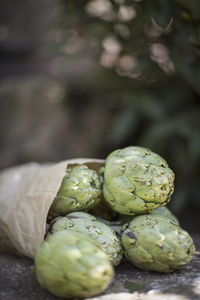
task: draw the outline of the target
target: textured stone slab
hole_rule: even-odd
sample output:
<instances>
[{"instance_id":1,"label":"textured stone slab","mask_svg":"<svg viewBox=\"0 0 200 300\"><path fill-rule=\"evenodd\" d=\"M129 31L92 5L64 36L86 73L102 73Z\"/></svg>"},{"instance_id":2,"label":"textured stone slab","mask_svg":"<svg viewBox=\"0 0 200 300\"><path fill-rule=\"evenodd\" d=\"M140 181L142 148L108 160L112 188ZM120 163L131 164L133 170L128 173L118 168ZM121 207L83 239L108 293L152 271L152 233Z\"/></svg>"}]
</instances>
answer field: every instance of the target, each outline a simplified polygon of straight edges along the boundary
<instances>
[{"instance_id":1,"label":"textured stone slab","mask_svg":"<svg viewBox=\"0 0 200 300\"><path fill-rule=\"evenodd\" d=\"M138 269L124 261L116 269L116 275L114 280L104 295L99 296L89 299L98 300L160 300L187 300L185 299L194 300L200 299L200 240L198 235L193 236L197 250L193 260L190 264L179 271L167 274L143 271ZM32 260L6 254L0 254L0 300L28 300L55 300L60 298L55 297L39 286L32 269L34 265Z\"/></svg>"},{"instance_id":2,"label":"textured stone slab","mask_svg":"<svg viewBox=\"0 0 200 300\"><path fill-rule=\"evenodd\" d=\"M161 300L159 299L166 300L184 300L189 299L184 296L173 294L165 294L154 291L149 291L151 292L144 293L140 293L136 292L132 293L117 293L109 294L104 296L92 298L89 299L91 300Z\"/></svg>"}]
</instances>

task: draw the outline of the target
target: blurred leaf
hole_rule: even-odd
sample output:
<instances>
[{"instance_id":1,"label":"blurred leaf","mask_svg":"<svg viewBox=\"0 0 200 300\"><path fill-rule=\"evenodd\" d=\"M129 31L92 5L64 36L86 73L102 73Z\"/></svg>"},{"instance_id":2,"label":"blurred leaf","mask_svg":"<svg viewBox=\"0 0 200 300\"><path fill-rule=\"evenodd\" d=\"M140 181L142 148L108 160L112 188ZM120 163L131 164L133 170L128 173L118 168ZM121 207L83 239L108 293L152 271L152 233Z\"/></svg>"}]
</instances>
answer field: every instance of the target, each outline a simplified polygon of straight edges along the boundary
<instances>
[{"instance_id":1,"label":"blurred leaf","mask_svg":"<svg viewBox=\"0 0 200 300\"><path fill-rule=\"evenodd\" d=\"M173 9L172 11L173 6L167 1L163 0L157 0L152 2L146 1L146 6L149 12L149 13L161 27L166 28L170 21L173 15Z\"/></svg>"},{"instance_id":2,"label":"blurred leaf","mask_svg":"<svg viewBox=\"0 0 200 300\"><path fill-rule=\"evenodd\" d=\"M195 91L197 93L200 95L200 74L199 70L200 66L200 61L196 61L194 65L185 64L183 59L179 56L178 57L178 52L174 61L175 61L175 66L177 71L186 81Z\"/></svg>"},{"instance_id":3,"label":"blurred leaf","mask_svg":"<svg viewBox=\"0 0 200 300\"><path fill-rule=\"evenodd\" d=\"M153 95L149 95L145 93L141 94L139 94L134 100L132 103L133 107L135 107L136 110L147 117L153 120L160 120L164 118L165 116L165 112L162 105L158 100L159 99L154 98Z\"/></svg>"},{"instance_id":4,"label":"blurred leaf","mask_svg":"<svg viewBox=\"0 0 200 300\"><path fill-rule=\"evenodd\" d=\"M86 12L85 7L90 3L96 3L95 10L99 9L97 6L105 2L84 1L65 3L64 29L77 31L83 40L83 47L78 55L73 60L82 60L93 67L85 72L83 76L76 76L68 78L69 89L72 84L75 91L84 91L79 98L83 106L87 102L88 108L91 101L101 102L112 115L109 125L105 130L107 134L106 139L102 141L102 147L108 151L129 144L139 144L150 148L165 158L176 174L176 185L172 203L177 211L182 209L188 203L196 201L198 193L197 189L200 179L200 63L200 20L200 0L189 0L121 1L109 0L110 5L105 1L108 10L112 11L111 14L93 15ZM110 36L115 37L120 45L120 51L116 52L112 44L105 48L105 40ZM129 7L135 12L134 18L128 18L128 10L122 6ZM126 63L119 69L123 57L129 57L130 65ZM71 97L73 104L78 93L74 91ZM128 20L120 16L120 11L127 15ZM102 56L107 59L102 64ZM99 7L105 11L106 7ZM72 57L67 59L72 62Z\"/></svg>"},{"instance_id":5,"label":"blurred leaf","mask_svg":"<svg viewBox=\"0 0 200 300\"><path fill-rule=\"evenodd\" d=\"M200 26L199 26L195 29L194 34L194 43L198 45L199 47L200 43Z\"/></svg>"},{"instance_id":6,"label":"blurred leaf","mask_svg":"<svg viewBox=\"0 0 200 300\"><path fill-rule=\"evenodd\" d=\"M113 122L113 126L109 132L108 137L107 135L107 140L109 144L116 145L122 143L130 134L134 134L135 130L137 129L138 121L138 117L134 110L130 108L127 108L122 111L121 112L114 123Z\"/></svg>"},{"instance_id":7,"label":"blurred leaf","mask_svg":"<svg viewBox=\"0 0 200 300\"><path fill-rule=\"evenodd\" d=\"M198 0L173 0L182 6L186 8L191 11L191 14L192 12L194 18L196 19L200 18L200 1Z\"/></svg>"}]
</instances>

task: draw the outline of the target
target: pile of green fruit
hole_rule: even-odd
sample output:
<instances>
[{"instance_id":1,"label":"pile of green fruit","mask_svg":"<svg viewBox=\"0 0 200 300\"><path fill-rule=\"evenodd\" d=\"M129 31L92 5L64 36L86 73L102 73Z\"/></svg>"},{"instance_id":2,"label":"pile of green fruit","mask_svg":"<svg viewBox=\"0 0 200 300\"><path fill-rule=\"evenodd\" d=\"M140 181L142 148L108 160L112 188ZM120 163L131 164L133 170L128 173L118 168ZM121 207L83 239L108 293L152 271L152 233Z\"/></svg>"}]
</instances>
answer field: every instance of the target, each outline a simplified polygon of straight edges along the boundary
<instances>
[{"instance_id":1,"label":"pile of green fruit","mask_svg":"<svg viewBox=\"0 0 200 300\"><path fill-rule=\"evenodd\" d=\"M174 174L164 159L146 148L132 146L114 151L106 158L105 166L97 171L89 169L86 165L78 165L67 169L65 177L49 211L46 238L37 252L35 260L37 279L42 286L55 295L63 298L74 297L89 297L101 293L108 287L114 276L114 267L120 263L123 256L135 266L144 270L163 272L170 272L186 265L192 260L195 250L192 239L188 233L181 228L177 219L165 206L169 202L174 189Z\"/></svg>"}]
</instances>

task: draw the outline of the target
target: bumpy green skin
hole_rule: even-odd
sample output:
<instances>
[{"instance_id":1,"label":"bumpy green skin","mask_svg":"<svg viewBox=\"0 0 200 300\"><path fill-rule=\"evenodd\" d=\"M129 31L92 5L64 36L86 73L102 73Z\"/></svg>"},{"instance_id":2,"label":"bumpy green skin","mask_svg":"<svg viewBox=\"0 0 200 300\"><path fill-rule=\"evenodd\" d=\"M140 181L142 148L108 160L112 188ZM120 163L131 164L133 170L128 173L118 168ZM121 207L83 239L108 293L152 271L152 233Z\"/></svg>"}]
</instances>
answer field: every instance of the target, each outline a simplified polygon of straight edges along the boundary
<instances>
[{"instance_id":1,"label":"bumpy green skin","mask_svg":"<svg viewBox=\"0 0 200 300\"><path fill-rule=\"evenodd\" d=\"M81 212L73 212L64 217L57 218L51 222L50 233L54 234L56 232L60 230L66 229L70 229L84 233L89 235L97 240L102 247L103 251L105 251L109 258L112 264L115 266L119 264L122 258L123 254L121 242L115 233L113 229L103 223L99 221L93 216L87 213Z\"/></svg>"},{"instance_id":2,"label":"bumpy green skin","mask_svg":"<svg viewBox=\"0 0 200 300\"><path fill-rule=\"evenodd\" d=\"M106 220L113 221L117 219L118 215L118 213L112 209L111 208L108 204L103 197L102 197L99 203L92 208L93 209L88 210L88 212L96 217L102 218ZM101 167L98 171L98 173L100 180L102 188L103 188L104 174L104 167Z\"/></svg>"},{"instance_id":3,"label":"bumpy green skin","mask_svg":"<svg viewBox=\"0 0 200 300\"><path fill-rule=\"evenodd\" d=\"M111 207L118 212L125 215L131 215L144 214L150 212L156 208L167 204L170 200L170 198L174 190L174 173L168 166L167 162L163 158L147 149L142 147L131 146L123 149L116 150L107 157L105 165L103 191L104 197Z\"/></svg>"},{"instance_id":4,"label":"bumpy green skin","mask_svg":"<svg viewBox=\"0 0 200 300\"><path fill-rule=\"evenodd\" d=\"M111 221L98 217L97 216L97 220L105 224L114 230L114 231L119 238L121 238L121 232L122 224L121 220Z\"/></svg>"},{"instance_id":5,"label":"bumpy green skin","mask_svg":"<svg viewBox=\"0 0 200 300\"><path fill-rule=\"evenodd\" d=\"M54 200L49 212L49 216L56 217L62 215L66 215L67 213L79 210L86 210L92 207L97 204L100 200L102 196L101 182L98 175L96 171L90 169L85 165L78 165L71 168L67 168L67 172L65 177L64 177L60 188Z\"/></svg>"},{"instance_id":6,"label":"bumpy green skin","mask_svg":"<svg viewBox=\"0 0 200 300\"><path fill-rule=\"evenodd\" d=\"M104 171L105 167L100 167L102 168L99 168L97 172L99 176L101 184L103 185L104 177Z\"/></svg>"},{"instance_id":7,"label":"bumpy green skin","mask_svg":"<svg viewBox=\"0 0 200 300\"><path fill-rule=\"evenodd\" d=\"M131 222L136 216L128 215L119 215L118 219L114 221L109 221L98 217L97 219L105 224L109 226L114 230L118 237L121 237L122 230L124 225ZM163 206L157 208L149 214L151 215L155 215L167 217L174 221L177 225L180 225L178 220L174 214L165 206Z\"/></svg>"},{"instance_id":8,"label":"bumpy green skin","mask_svg":"<svg viewBox=\"0 0 200 300\"><path fill-rule=\"evenodd\" d=\"M107 256L96 241L92 238L82 233L71 230L62 230L50 236L43 242L36 255L35 259L36 275L40 285L56 296L65 298L72 297L89 297L100 293L104 291L112 280L114 273L113 268Z\"/></svg>"},{"instance_id":9,"label":"bumpy green skin","mask_svg":"<svg viewBox=\"0 0 200 300\"><path fill-rule=\"evenodd\" d=\"M172 220L167 217L155 215L142 215L134 218L132 222L128 226L123 228L124 230L122 234L122 244L124 248L124 253L126 258L139 268L150 271L169 272L180 268L186 265L192 260L195 250L195 248L192 239L188 233L182 229Z\"/></svg>"},{"instance_id":10,"label":"bumpy green skin","mask_svg":"<svg viewBox=\"0 0 200 300\"><path fill-rule=\"evenodd\" d=\"M155 210L150 213L151 215L155 215L167 217L174 221L176 223L178 224L176 225L180 225L178 220L174 214L172 214L172 213L167 207L163 206L164 207L159 207L155 209Z\"/></svg>"},{"instance_id":11,"label":"bumpy green skin","mask_svg":"<svg viewBox=\"0 0 200 300\"><path fill-rule=\"evenodd\" d=\"M98 217L96 218L101 222L111 227L120 238L121 236L122 229L124 225L131 222L136 216L130 215L118 215L118 219L114 220L116 221L111 221ZM149 214L151 215L155 215L167 217L169 218L179 225L179 222L175 215L165 206L163 206L157 208Z\"/></svg>"}]
</instances>

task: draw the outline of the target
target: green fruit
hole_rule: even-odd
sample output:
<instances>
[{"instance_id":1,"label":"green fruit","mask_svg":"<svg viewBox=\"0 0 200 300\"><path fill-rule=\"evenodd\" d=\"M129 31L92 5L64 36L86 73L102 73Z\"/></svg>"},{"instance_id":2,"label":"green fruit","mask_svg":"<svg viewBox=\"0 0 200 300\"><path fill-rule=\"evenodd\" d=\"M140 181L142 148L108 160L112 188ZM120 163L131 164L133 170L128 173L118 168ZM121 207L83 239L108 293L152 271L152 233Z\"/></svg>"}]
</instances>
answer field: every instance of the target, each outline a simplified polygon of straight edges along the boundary
<instances>
[{"instance_id":1,"label":"green fruit","mask_svg":"<svg viewBox=\"0 0 200 300\"><path fill-rule=\"evenodd\" d=\"M64 177L59 190L52 204L49 212L49 216L56 217L62 215L66 215L67 213L79 210L86 210L92 207L97 204L100 200L102 196L101 182L98 175L96 171L90 169L85 165L78 165L71 168L67 168L67 172L65 177Z\"/></svg>"},{"instance_id":2,"label":"green fruit","mask_svg":"<svg viewBox=\"0 0 200 300\"><path fill-rule=\"evenodd\" d=\"M115 231L118 236L121 236L121 232L123 231L124 226L127 227L127 223L129 223L137 216L129 215L119 215L119 218L115 221L109 221L99 218L97 219L100 221L108 225ZM169 218L179 225L179 222L175 215L165 206L163 206L157 208L149 214L151 215L155 215L167 217Z\"/></svg>"},{"instance_id":3,"label":"green fruit","mask_svg":"<svg viewBox=\"0 0 200 300\"><path fill-rule=\"evenodd\" d=\"M98 243L92 238L82 233L71 230L62 230L50 236L44 241L38 250L35 259L36 275L40 285L56 296L65 298L72 297L89 297L101 293L107 288L113 277L114 273L113 268L106 254L101 249Z\"/></svg>"},{"instance_id":4,"label":"green fruit","mask_svg":"<svg viewBox=\"0 0 200 300\"><path fill-rule=\"evenodd\" d=\"M93 216L87 213L81 212L73 212L64 217L54 219L51 223L50 231L49 232L53 234L59 230L68 229L81 232L86 234L96 239L101 246L103 251L107 254L112 264L115 266L119 264L122 258L123 254L121 242L112 228L99 221Z\"/></svg>"},{"instance_id":5,"label":"green fruit","mask_svg":"<svg viewBox=\"0 0 200 300\"><path fill-rule=\"evenodd\" d=\"M170 218L172 220L179 225L179 222L175 215L173 214L172 213L167 207L163 206L164 207L159 207L155 209L155 210L150 213L152 215L156 215L160 216L159 215Z\"/></svg>"},{"instance_id":6,"label":"green fruit","mask_svg":"<svg viewBox=\"0 0 200 300\"><path fill-rule=\"evenodd\" d=\"M96 217L101 218L112 221L117 219L118 215L118 213L112 209L111 208L108 204L103 197L102 197L99 203L93 207L93 208L88 211L90 213ZM101 167L98 171L98 173L100 180L102 188L103 188L104 176L104 167Z\"/></svg>"},{"instance_id":7,"label":"green fruit","mask_svg":"<svg viewBox=\"0 0 200 300\"><path fill-rule=\"evenodd\" d=\"M192 260L195 250L194 244L192 239L188 233L179 227L177 223L167 217L155 215L142 215L134 218L132 222L124 228L122 235L122 244L124 248L124 253L127 259L139 268L150 271L169 272L180 268L188 264Z\"/></svg>"},{"instance_id":8,"label":"green fruit","mask_svg":"<svg viewBox=\"0 0 200 300\"><path fill-rule=\"evenodd\" d=\"M167 204L170 200L170 198L174 190L174 173L168 166L167 162L160 156L145 148L133 146L122 149L116 150L109 155L106 160L104 174L103 193L106 200L113 209L121 214L128 215L144 214L150 212L156 208Z\"/></svg>"},{"instance_id":9,"label":"green fruit","mask_svg":"<svg viewBox=\"0 0 200 300\"><path fill-rule=\"evenodd\" d=\"M121 232L122 224L121 220L111 221L98 217L97 216L97 220L105 224L114 230L114 231L118 237L121 237Z\"/></svg>"}]
</instances>

